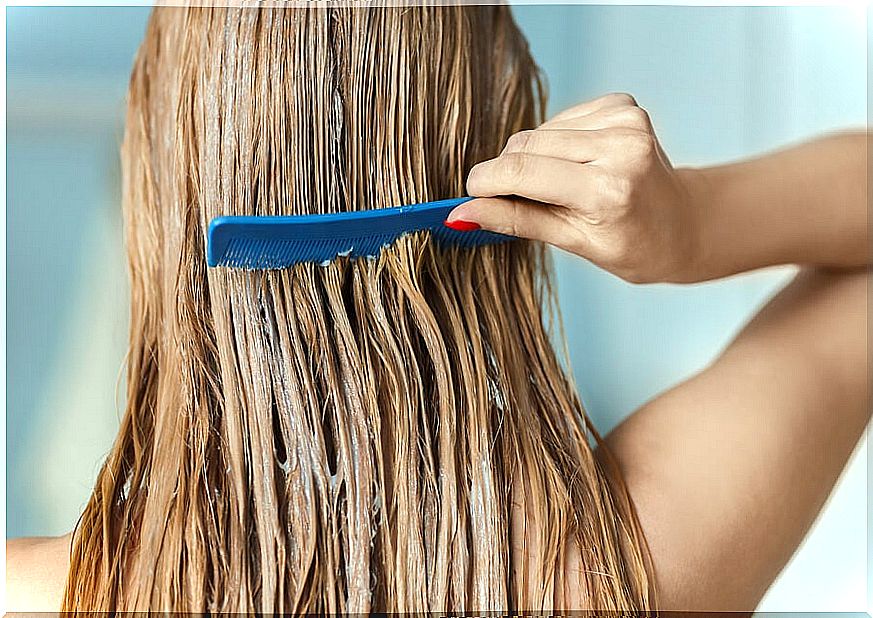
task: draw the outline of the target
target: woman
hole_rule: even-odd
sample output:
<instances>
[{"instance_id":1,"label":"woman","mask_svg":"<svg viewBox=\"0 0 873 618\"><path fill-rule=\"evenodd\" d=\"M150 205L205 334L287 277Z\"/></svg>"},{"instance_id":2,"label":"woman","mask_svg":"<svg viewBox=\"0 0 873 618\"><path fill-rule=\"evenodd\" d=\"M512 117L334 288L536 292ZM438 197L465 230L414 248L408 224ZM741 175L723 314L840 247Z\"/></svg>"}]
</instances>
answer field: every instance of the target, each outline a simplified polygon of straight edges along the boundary
<instances>
[{"instance_id":1,"label":"woman","mask_svg":"<svg viewBox=\"0 0 873 618\"><path fill-rule=\"evenodd\" d=\"M864 137L839 137L738 166L696 171L672 170L640 109L627 96L611 96L569 111L531 132L537 121L536 78L525 44L504 8L285 11L156 10L134 72L124 151L125 193L133 297L127 409L120 433L70 545L70 538L10 544L11 591L26 609L116 610L352 612L607 609L667 609L747 609L754 606L817 512L867 420L864 274L807 274L773 302L708 370L644 407L592 453L581 408L550 346L539 308L548 295L540 243L523 241L470 251L439 251L422 235L405 238L373 261L345 261L266 274L205 270L202 241L205 224L219 214L266 214L371 208L458 195L473 163L504 153L472 169L466 187L477 199L457 208L447 223L471 229L477 225L562 246L632 281L703 280L774 263L795 262L848 269L866 265Z\"/></svg>"}]
</instances>

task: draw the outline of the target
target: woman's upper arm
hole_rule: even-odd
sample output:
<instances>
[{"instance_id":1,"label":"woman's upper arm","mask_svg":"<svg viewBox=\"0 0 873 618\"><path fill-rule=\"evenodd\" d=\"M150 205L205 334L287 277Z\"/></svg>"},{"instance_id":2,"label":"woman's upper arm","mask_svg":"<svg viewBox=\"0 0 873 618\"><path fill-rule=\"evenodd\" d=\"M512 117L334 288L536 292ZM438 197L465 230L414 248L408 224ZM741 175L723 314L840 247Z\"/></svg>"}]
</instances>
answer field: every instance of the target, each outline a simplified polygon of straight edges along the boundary
<instances>
[{"instance_id":1,"label":"woman's upper arm","mask_svg":"<svg viewBox=\"0 0 873 618\"><path fill-rule=\"evenodd\" d=\"M59 612L69 563L70 534L60 537L25 538L6 540L6 602L5 611L10 612Z\"/></svg>"},{"instance_id":2,"label":"woman's upper arm","mask_svg":"<svg viewBox=\"0 0 873 618\"><path fill-rule=\"evenodd\" d=\"M869 390L866 345L867 274L803 273L764 309L710 368L652 401L628 419L607 438L607 444L619 464L634 501L651 550L662 610L752 610L795 550L826 499L869 419Z\"/></svg>"}]
</instances>

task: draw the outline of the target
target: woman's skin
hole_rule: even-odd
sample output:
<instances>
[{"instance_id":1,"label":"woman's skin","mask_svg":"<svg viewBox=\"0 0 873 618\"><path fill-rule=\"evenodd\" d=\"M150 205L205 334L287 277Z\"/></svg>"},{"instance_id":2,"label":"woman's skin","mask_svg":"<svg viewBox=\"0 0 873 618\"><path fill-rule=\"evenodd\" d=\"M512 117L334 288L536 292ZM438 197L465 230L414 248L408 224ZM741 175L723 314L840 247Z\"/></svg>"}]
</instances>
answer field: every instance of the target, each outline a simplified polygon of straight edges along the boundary
<instances>
[{"instance_id":1,"label":"woman's skin","mask_svg":"<svg viewBox=\"0 0 873 618\"><path fill-rule=\"evenodd\" d=\"M501 156L475 166L468 179L468 192L478 198L457 207L448 220L475 223L486 229L542 240L578 255L631 282L700 282L777 264L802 264L801 274L775 297L708 368L641 407L606 438L634 499L651 551L662 610L752 610L794 551L821 508L870 418L866 330L869 245L866 196L867 137L864 133L834 135L753 160L706 169L673 169L660 146L646 114L629 95L613 94L569 109L535 130L512 136ZM8 610L51 611L59 608L69 551L69 535L53 539L22 539L7 542Z\"/></svg>"},{"instance_id":2,"label":"woman's skin","mask_svg":"<svg viewBox=\"0 0 873 618\"><path fill-rule=\"evenodd\" d=\"M609 435L607 441L635 501L652 554L661 608L680 610L752 610L801 541L825 501L871 416L867 353L867 288L870 259L867 217L867 134L836 134L749 161L706 169L674 170L661 149L647 115L628 94L613 94L569 109L537 129L512 136L501 156L474 167L467 181L469 195L480 197L455 208L448 221L467 221L493 231L542 240L576 254L631 282L700 282L776 264L801 264L802 273L767 305L707 369L644 405Z\"/></svg>"}]
</instances>

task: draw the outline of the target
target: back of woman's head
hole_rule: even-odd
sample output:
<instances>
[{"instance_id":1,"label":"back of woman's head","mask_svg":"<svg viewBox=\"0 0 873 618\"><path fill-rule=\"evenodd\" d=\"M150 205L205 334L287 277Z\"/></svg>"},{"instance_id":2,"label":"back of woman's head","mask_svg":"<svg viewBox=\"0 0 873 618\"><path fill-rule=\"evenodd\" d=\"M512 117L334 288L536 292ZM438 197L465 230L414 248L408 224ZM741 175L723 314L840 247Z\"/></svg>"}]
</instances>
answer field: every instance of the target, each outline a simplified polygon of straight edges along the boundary
<instances>
[{"instance_id":1,"label":"back of woman's head","mask_svg":"<svg viewBox=\"0 0 873 618\"><path fill-rule=\"evenodd\" d=\"M507 7L408 7L385 9L156 9L132 75L123 158L132 300L126 412L117 438L77 530L64 608L71 610L279 611L308 612L531 610L566 606L572 597L593 608L643 608L650 602L641 538L624 491L608 484L592 455L584 412L553 351L543 319L550 300L543 247L522 241L473 249L439 249L425 232L406 236L373 259L339 258L329 265L305 264L274 272L206 268L203 239L209 219L223 214L271 215L370 209L461 195L470 166L497 154L510 133L536 125L541 106L535 65Z\"/></svg>"}]
</instances>

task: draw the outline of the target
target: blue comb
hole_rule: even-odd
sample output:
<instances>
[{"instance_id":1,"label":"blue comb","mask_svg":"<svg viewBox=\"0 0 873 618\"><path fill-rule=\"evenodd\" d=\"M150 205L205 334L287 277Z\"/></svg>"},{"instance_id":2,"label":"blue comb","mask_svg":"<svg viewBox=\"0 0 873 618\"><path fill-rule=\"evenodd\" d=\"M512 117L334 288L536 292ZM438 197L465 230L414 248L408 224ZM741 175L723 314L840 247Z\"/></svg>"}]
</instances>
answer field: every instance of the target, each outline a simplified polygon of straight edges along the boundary
<instances>
[{"instance_id":1,"label":"blue comb","mask_svg":"<svg viewBox=\"0 0 873 618\"><path fill-rule=\"evenodd\" d=\"M207 241L207 262L209 266L222 266L247 269L282 269L303 262L328 263L335 258L348 256L354 258L378 255L382 248L389 245L403 235L428 229L440 245L468 247L505 242L515 237L479 230L460 233L447 227L443 223L452 209L473 198L465 197L375 210L293 216L223 216L215 218L210 222Z\"/></svg>"}]
</instances>

